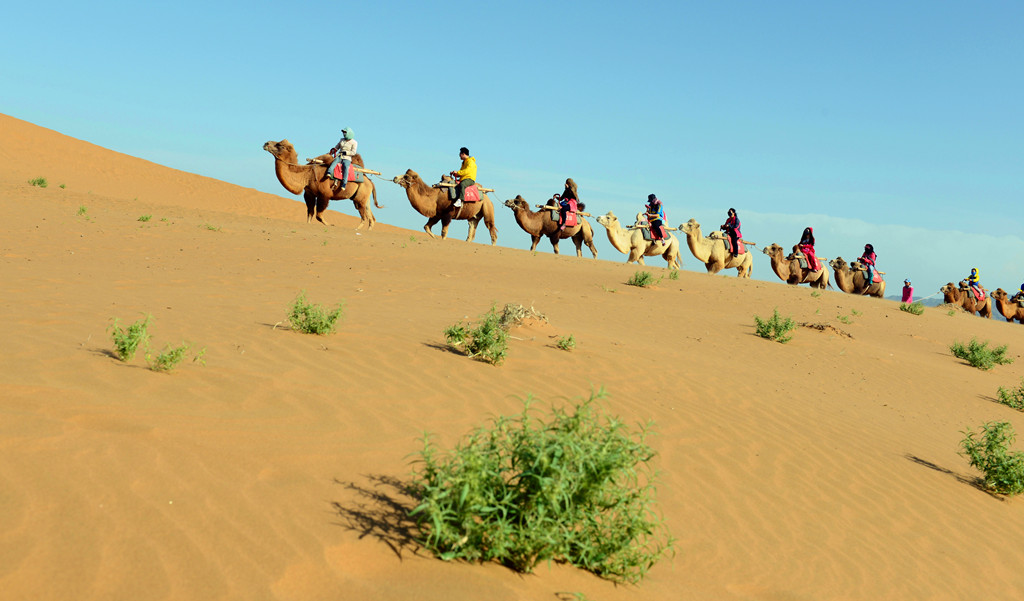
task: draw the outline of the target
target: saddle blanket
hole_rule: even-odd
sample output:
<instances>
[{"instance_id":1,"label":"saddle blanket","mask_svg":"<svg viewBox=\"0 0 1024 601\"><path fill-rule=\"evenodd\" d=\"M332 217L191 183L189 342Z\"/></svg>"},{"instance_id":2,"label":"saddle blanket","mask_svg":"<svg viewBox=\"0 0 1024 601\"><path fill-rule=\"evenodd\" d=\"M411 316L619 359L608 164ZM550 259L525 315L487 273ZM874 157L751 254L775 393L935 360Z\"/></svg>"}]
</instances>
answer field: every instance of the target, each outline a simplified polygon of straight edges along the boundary
<instances>
[{"instance_id":1,"label":"saddle blanket","mask_svg":"<svg viewBox=\"0 0 1024 601\"><path fill-rule=\"evenodd\" d=\"M565 223L561 226L564 228L572 228L578 226L578 214L574 211L567 211L565 217ZM560 221L561 217L560 211L556 210L553 210L549 212L551 220L557 223Z\"/></svg>"},{"instance_id":2,"label":"saddle blanket","mask_svg":"<svg viewBox=\"0 0 1024 601\"><path fill-rule=\"evenodd\" d=\"M723 239L724 241L728 252L737 255L737 256L742 255L746 252L744 244L742 240L738 240L738 250L734 250L732 246L732 240L727 236Z\"/></svg>"},{"instance_id":3,"label":"saddle blanket","mask_svg":"<svg viewBox=\"0 0 1024 601\"><path fill-rule=\"evenodd\" d=\"M984 290L980 287L976 288L972 286L968 286L969 290L973 293L977 301L982 302L985 300L985 294Z\"/></svg>"},{"instance_id":4,"label":"saddle blanket","mask_svg":"<svg viewBox=\"0 0 1024 601\"><path fill-rule=\"evenodd\" d=\"M347 182L352 182L359 183L363 182L363 177L362 173L358 172L350 166ZM340 180L342 177L342 165L339 163L335 165L332 175L335 179Z\"/></svg>"},{"instance_id":5,"label":"saddle blanket","mask_svg":"<svg viewBox=\"0 0 1024 601\"><path fill-rule=\"evenodd\" d=\"M481 196L477 184L473 184L465 189L464 196L464 202L469 203L479 202L481 200Z\"/></svg>"}]
</instances>

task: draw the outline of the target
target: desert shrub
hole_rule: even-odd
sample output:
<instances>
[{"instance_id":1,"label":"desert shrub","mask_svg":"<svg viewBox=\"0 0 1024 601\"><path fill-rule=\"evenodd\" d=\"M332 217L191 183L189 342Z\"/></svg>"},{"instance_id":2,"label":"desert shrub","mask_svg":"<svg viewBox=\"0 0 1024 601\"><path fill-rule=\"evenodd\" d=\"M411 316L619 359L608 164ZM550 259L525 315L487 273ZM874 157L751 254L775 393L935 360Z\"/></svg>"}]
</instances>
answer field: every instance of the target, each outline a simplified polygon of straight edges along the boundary
<instances>
[{"instance_id":1,"label":"desert shrub","mask_svg":"<svg viewBox=\"0 0 1024 601\"><path fill-rule=\"evenodd\" d=\"M955 356L966 361L972 366L987 371L997 364L1001 365L1012 363L1014 358L1005 356L1007 349L1006 345L990 349L987 341L980 342L973 337L966 347L958 341L954 341L949 348L950 352Z\"/></svg>"},{"instance_id":2,"label":"desert shrub","mask_svg":"<svg viewBox=\"0 0 1024 601\"><path fill-rule=\"evenodd\" d=\"M576 348L576 343L573 335L571 333L569 336L557 338L556 345L560 350L570 351Z\"/></svg>"},{"instance_id":3,"label":"desert shrub","mask_svg":"<svg viewBox=\"0 0 1024 601\"><path fill-rule=\"evenodd\" d=\"M787 334L796 328L796 323L792 318L780 316L776 307L771 318L764 320L757 316L754 317L755 321L755 332L758 336L781 343L785 343L792 339L792 336L787 336Z\"/></svg>"},{"instance_id":4,"label":"desert shrub","mask_svg":"<svg viewBox=\"0 0 1024 601\"><path fill-rule=\"evenodd\" d=\"M88 208L84 205L80 205L77 212L77 216L80 216L87 217L88 213L87 214Z\"/></svg>"},{"instance_id":5,"label":"desert shrub","mask_svg":"<svg viewBox=\"0 0 1024 601\"><path fill-rule=\"evenodd\" d=\"M118 318L114 318L113 323L108 329L111 335L117 357L122 361L126 362L132 359L140 345L145 345L148 341L149 335L147 330L151 320L151 315L148 315L125 328L120 327Z\"/></svg>"},{"instance_id":6,"label":"desert shrub","mask_svg":"<svg viewBox=\"0 0 1024 601\"><path fill-rule=\"evenodd\" d=\"M910 303L900 303L899 310L910 313L914 315L921 315L924 311L924 307L921 301Z\"/></svg>"},{"instance_id":7,"label":"desert shrub","mask_svg":"<svg viewBox=\"0 0 1024 601\"><path fill-rule=\"evenodd\" d=\"M153 215L147 214L143 215L141 215L138 219L139 222L147 222L151 220L152 216Z\"/></svg>"},{"instance_id":8,"label":"desert shrub","mask_svg":"<svg viewBox=\"0 0 1024 601\"><path fill-rule=\"evenodd\" d=\"M443 331L446 341L450 346L464 351L467 356L478 358L493 365L501 365L507 353L508 338L507 325L503 322L512 323L516 318L504 311L500 316L496 311L496 307L492 305L488 313L484 314L475 326L469 326L460 323L450 326Z\"/></svg>"},{"instance_id":9,"label":"desert shrub","mask_svg":"<svg viewBox=\"0 0 1024 601\"><path fill-rule=\"evenodd\" d=\"M181 345L173 348L169 343L161 352L154 356L148 353L146 356L147 362L153 371L171 371L183 360L190 347L186 342Z\"/></svg>"},{"instance_id":10,"label":"desert shrub","mask_svg":"<svg viewBox=\"0 0 1024 601\"><path fill-rule=\"evenodd\" d=\"M679 276L679 271L677 270L671 270L668 276L669 280L678 280Z\"/></svg>"},{"instance_id":11,"label":"desert shrub","mask_svg":"<svg viewBox=\"0 0 1024 601\"><path fill-rule=\"evenodd\" d=\"M29 185L45 188L48 186L48 182L46 178L39 177L28 180Z\"/></svg>"},{"instance_id":12,"label":"desert shrub","mask_svg":"<svg viewBox=\"0 0 1024 601\"><path fill-rule=\"evenodd\" d=\"M441 451L425 435L410 492L420 500L410 514L418 522L420 542L443 560L498 561L518 571L529 572L541 561L567 562L608 579L637 583L660 557L672 549L673 541L663 523L653 512L655 481L649 463L655 453L646 443L647 427L633 433L618 419L603 415L594 402L605 395L602 390L569 410L552 408L546 420L534 416L528 398L520 415L499 417L470 433L451 451Z\"/></svg>"},{"instance_id":13,"label":"desert shrub","mask_svg":"<svg viewBox=\"0 0 1024 601\"><path fill-rule=\"evenodd\" d=\"M514 325L518 325L528 319L537 319L543 321L547 321L546 317L532 306L528 309L523 306L518 304L509 303L504 306L499 322L503 328L508 328Z\"/></svg>"},{"instance_id":14,"label":"desert shrub","mask_svg":"<svg viewBox=\"0 0 1024 601\"><path fill-rule=\"evenodd\" d=\"M309 334L325 335L334 332L337 322L343 316L344 302L339 303L333 310L327 310L323 306L311 304L306 301L305 291L301 291L290 308L288 318L289 324L292 329Z\"/></svg>"},{"instance_id":15,"label":"desert shrub","mask_svg":"<svg viewBox=\"0 0 1024 601\"><path fill-rule=\"evenodd\" d=\"M999 402L1012 408L1019 410L1024 410L1024 378L1016 389L1008 389L1003 387L999 387L997 393Z\"/></svg>"},{"instance_id":16,"label":"desert shrub","mask_svg":"<svg viewBox=\"0 0 1024 601\"><path fill-rule=\"evenodd\" d=\"M1015 433L1009 422L990 422L983 425L980 432L968 431L961 432L967 436L961 442L962 454L969 458L971 466L978 468L984 473L984 484L986 488L999 494L1014 495L1024 492L1024 453L1017 451L1009 451L1009 445L1015 441Z\"/></svg>"},{"instance_id":17,"label":"desert shrub","mask_svg":"<svg viewBox=\"0 0 1024 601\"><path fill-rule=\"evenodd\" d=\"M645 271L636 271L626 283L628 285L640 287L646 287L655 284L655 279L652 273Z\"/></svg>"}]
</instances>

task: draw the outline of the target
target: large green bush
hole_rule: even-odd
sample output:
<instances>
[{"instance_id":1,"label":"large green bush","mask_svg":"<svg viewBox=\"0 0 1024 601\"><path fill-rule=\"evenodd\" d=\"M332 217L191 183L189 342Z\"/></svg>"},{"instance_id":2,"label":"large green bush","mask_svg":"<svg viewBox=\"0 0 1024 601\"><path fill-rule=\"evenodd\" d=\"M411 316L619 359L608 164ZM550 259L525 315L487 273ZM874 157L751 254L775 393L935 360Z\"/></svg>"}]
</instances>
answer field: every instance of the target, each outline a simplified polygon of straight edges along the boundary
<instances>
[{"instance_id":1,"label":"large green bush","mask_svg":"<svg viewBox=\"0 0 1024 601\"><path fill-rule=\"evenodd\" d=\"M990 422L983 425L980 432L968 431L961 432L967 436L961 442L962 454L969 458L971 466L978 468L984 473L984 486L995 493L1006 495L1015 495L1024 492L1024 453L1017 451L1009 451L1009 445L1015 441L1015 433L1009 422Z\"/></svg>"},{"instance_id":2,"label":"large green bush","mask_svg":"<svg viewBox=\"0 0 1024 601\"><path fill-rule=\"evenodd\" d=\"M975 337L965 346L962 342L954 341L949 348L951 354L966 361L974 367L987 371L997 364L1001 365L1012 363L1014 358L1006 356L1007 346L1005 345L994 348L988 348L988 341L978 341Z\"/></svg>"},{"instance_id":3,"label":"large green bush","mask_svg":"<svg viewBox=\"0 0 1024 601\"><path fill-rule=\"evenodd\" d=\"M546 421L534 416L529 398L519 416L495 418L489 426L476 428L451 451L441 451L425 436L410 491L421 501L411 513L420 527L421 543L444 560L496 561L522 572L530 572L539 561L564 561L615 581L638 582L655 562L673 547L672 537L653 510L655 483L649 464L655 453L646 443L647 428L632 433L620 420L601 414L594 401L605 395L602 390L568 410L552 408Z\"/></svg>"}]
</instances>

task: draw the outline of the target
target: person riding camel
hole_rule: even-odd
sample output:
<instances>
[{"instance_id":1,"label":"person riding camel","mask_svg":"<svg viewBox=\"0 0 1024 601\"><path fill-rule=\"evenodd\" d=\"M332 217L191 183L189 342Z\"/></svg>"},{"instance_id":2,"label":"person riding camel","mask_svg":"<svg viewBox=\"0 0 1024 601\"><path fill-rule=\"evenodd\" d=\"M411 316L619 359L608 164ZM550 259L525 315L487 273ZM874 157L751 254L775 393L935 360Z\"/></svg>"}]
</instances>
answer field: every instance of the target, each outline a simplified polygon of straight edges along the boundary
<instances>
[{"instance_id":1,"label":"person riding camel","mask_svg":"<svg viewBox=\"0 0 1024 601\"><path fill-rule=\"evenodd\" d=\"M327 175L332 181L332 188L335 186L338 179L333 176L334 170L337 164L341 163L342 176L340 190L344 191L347 185L352 159L356 153L358 144L354 137L353 129L345 127L342 131L343 136L339 141L329 152L334 158L327 170Z\"/></svg>"},{"instance_id":2,"label":"person riding camel","mask_svg":"<svg viewBox=\"0 0 1024 601\"><path fill-rule=\"evenodd\" d=\"M859 262L866 266L866 282L869 287L873 280L873 274L877 258L877 256L873 249L873 245L869 244L865 244L863 255L859 258Z\"/></svg>"},{"instance_id":3,"label":"person riding camel","mask_svg":"<svg viewBox=\"0 0 1024 601\"><path fill-rule=\"evenodd\" d=\"M652 241L658 241L662 245L666 244L667 232L664 225L666 218L665 212L662 204L655 194L649 194L648 198L648 202L645 207L645 211L648 223Z\"/></svg>"},{"instance_id":4,"label":"person riding camel","mask_svg":"<svg viewBox=\"0 0 1024 601\"><path fill-rule=\"evenodd\" d=\"M970 274L967 279L971 291L979 301L984 298L984 289L980 284L980 274L978 268L972 268Z\"/></svg>"},{"instance_id":5,"label":"person riding camel","mask_svg":"<svg viewBox=\"0 0 1024 601\"><path fill-rule=\"evenodd\" d=\"M565 181L565 190L560 194L554 194L553 199L559 203L559 229L564 230L566 226L569 213L574 213L585 208L583 203L579 202L577 186L573 179L569 178Z\"/></svg>"},{"instance_id":6,"label":"person riding camel","mask_svg":"<svg viewBox=\"0 0 1024 601\"><path fill-rule=\"evenodd\" d=\"M807 227L803 232L801 239L798 245L799 249L807 259L808 266L811 271L817 271L821 269L820 264L815 254L815 240L812 227Z\"/></svg>"},{"instance_id":7,"label":"person riding camel","mask_svg":"<svg viewBox=\"0 0 1024 601\"><path fill-rule=\"evenodd\" d=\"M465 194L465 189L474 184L477 176L477 165L474 157L470 156L469 150L465 147L461 147L459 157L463 161L459 170L450 172L450 175L456 178L457 184L455 187L449 188L449 197L452 202L452 207L461 207Z\"/></svg>"},{"instance_id":8,"label":"person riding camel","mask_svg":"<svg viewBox=\"0 0 1024 601\"><path fill-rule=\"evenodd\" d=\"M732 244L731 249L732 254L736 255L739 248L739 241L742 236L740 232L741 223L734 208L730 208L727 213L728 217L725 224L721 225L720 229L726 232Z\"/></svg>"}]
</instances>

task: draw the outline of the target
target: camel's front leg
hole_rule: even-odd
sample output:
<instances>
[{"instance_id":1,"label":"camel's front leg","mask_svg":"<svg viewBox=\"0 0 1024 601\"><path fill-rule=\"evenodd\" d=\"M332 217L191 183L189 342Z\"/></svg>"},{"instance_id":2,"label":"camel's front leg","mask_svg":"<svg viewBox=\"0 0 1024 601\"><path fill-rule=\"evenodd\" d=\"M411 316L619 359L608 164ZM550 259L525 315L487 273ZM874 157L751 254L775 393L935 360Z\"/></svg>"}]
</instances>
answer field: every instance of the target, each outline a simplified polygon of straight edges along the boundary
<instances>
[{"instance_id":1,"label":"camel's front leg","mask_svg":"<svg viewBox=\"0 0 1024 601\"><path fill-rule=\"evenodd\" d=\"M316 212L317 200L317 195L313 192L309 190L305 190L303 194L307 210L307 223L312 221Z\"/></svg>"},{"instance_id":2,"label":"camel's front leg","mask_svg":"<svg viewBox=\"0 0 1024 601\"><path fill-rule=\"evenodd\" d=\"M432 227L441 220L440 216L436 216L430 218L423 228L426 233L432 238L436 238L432 231Z\"/></svg>"},{"instance_id":3,"label":"camel's front leg","mask_svg":"<svg viewBox=\"0 0 1024 601\"><path fill-rule=\"evenodd\" d=\"M531 235L532 244L530 250L531 252L535 252L538 244L541 238L538 234L538 236Z\"/></svg>"}]
</instances>

